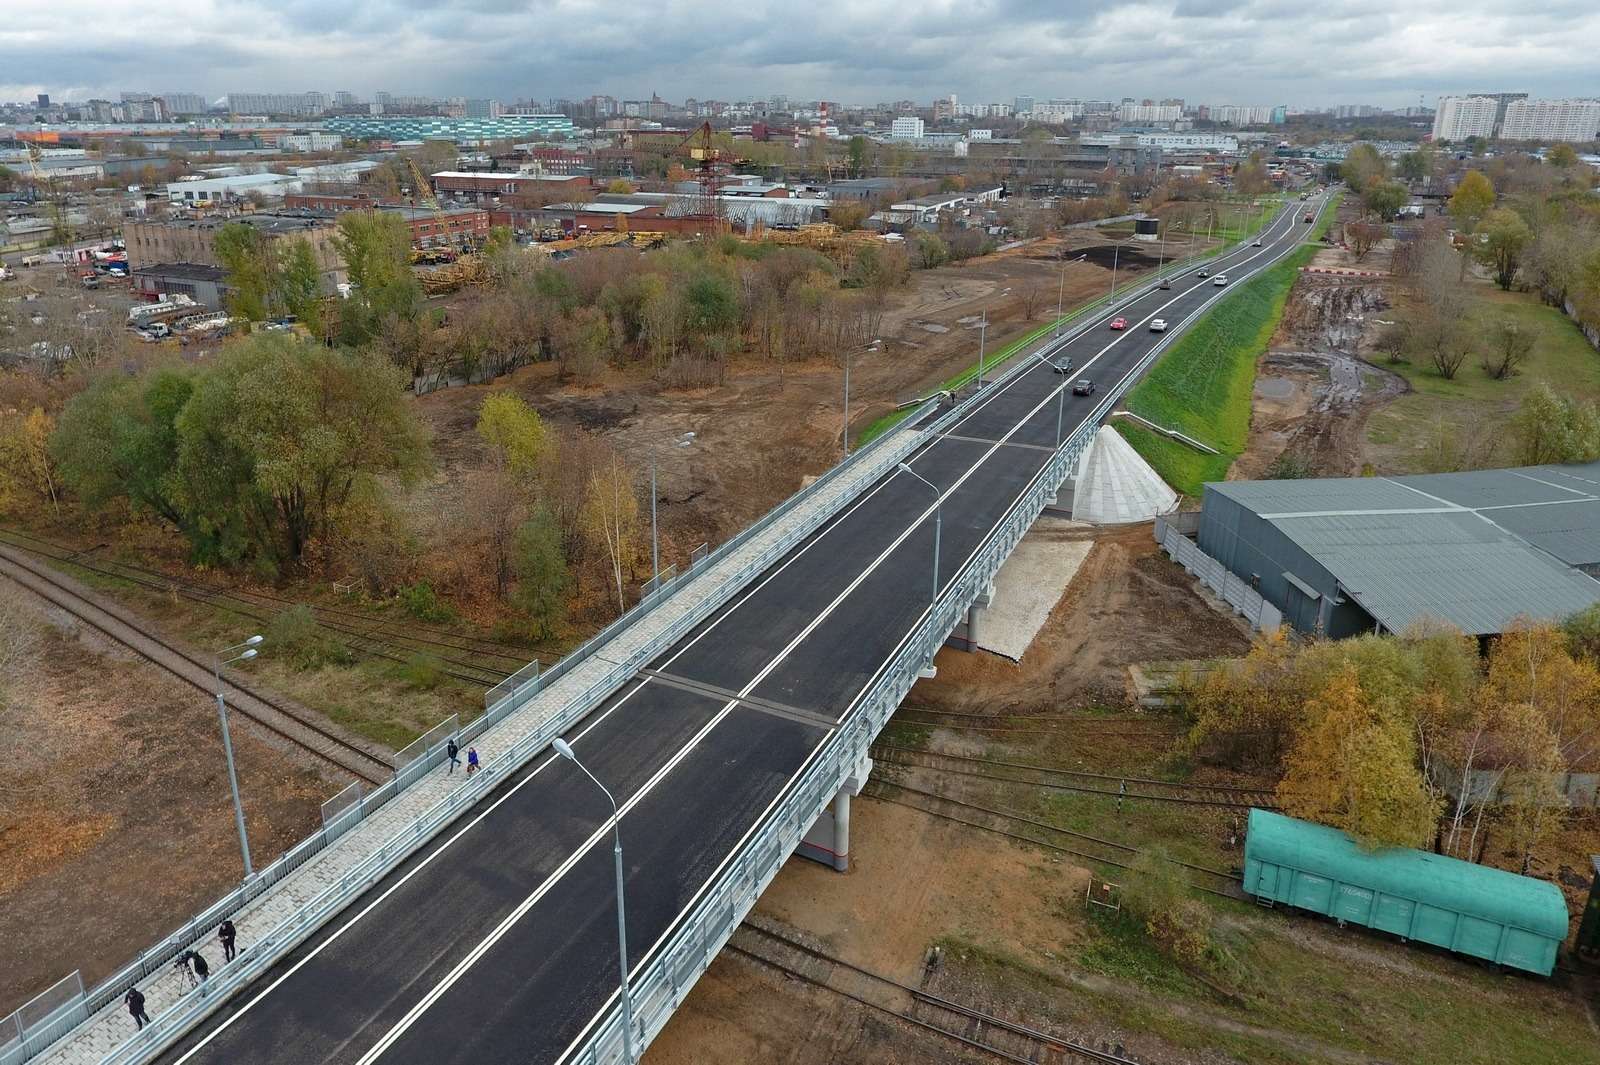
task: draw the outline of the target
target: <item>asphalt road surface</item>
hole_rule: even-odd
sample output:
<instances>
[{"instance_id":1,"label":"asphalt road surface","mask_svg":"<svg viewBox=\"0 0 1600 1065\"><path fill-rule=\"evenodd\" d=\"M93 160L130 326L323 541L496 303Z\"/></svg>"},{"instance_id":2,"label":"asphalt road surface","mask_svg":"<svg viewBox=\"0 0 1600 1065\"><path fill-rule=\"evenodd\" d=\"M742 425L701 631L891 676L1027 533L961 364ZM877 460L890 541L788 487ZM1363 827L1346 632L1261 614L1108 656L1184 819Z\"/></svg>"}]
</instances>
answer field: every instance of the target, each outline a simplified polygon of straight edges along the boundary
<instances>
[{"instance_id":1,"label":"asphalt road surface","mask_svg":"<svg viewBox=\"0 0 1600 1065\"><path fill-rule=\"evenodd\" d=\"M618 982L612 859L605 800L571 763L542 754L164 1056L169 1065L382 1063L421 1065L559 1062L611 1006ZM745 836L752 832L923 616L932 593L933 490L915 478L893 471L571 730L566 738L622 805L630 963L637 972ZM1102 398L1073 396L1069 386L1081 375L1109 388L1161 339L1146 326L1156 316L1178 327L1195 309L1226 293L1190 272L1163 290L1101 315L1064 349L1077 369L1064 377L1036 363L908 461L942 492L941 581L957 572L1047 460L1056 441L1058 401L1069 433ZM1241 247L1215 264L1236 283L1290 251L1309 232L1293 204L1264 234L1265 247ZM1129 329L1112 333L1105 324L1118 314L1128 318ZM781 713L748 702L753 698L785 706Z\"/></svg>"}]
</instances>

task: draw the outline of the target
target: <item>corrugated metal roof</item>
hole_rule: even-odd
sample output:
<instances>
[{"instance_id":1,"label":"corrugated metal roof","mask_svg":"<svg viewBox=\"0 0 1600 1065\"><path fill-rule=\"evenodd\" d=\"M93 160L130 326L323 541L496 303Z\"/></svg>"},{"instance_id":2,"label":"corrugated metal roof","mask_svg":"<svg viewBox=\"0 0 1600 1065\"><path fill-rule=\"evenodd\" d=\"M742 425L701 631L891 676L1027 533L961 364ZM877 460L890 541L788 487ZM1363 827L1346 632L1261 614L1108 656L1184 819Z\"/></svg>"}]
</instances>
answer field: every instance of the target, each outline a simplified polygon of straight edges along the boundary
<instances>
[{"instance_id":1,"label":"corrugated metal roof","mask_svg":"<svg viewBox=\"0 0 1600 1065\"><path fill-rule=\"evenodd\" d=\"M1600 582L1568 567L1468 510L1438 513L1375 513L1274 518L1273 524L1327 569L1350 596L1389 631L1399 631L1426 617L1446 621L1471 634L1499 633L1516 617L1563 617L1600 601Z\"/></svg>"},{"instance_id":2,"label":"corrugated metal roof","mask_svg":"<svg viewBox=\"0 0 1600 1065\"><path fill-rule=\"evenodd\" d=\"M1207 491L1232 499L1273 524L1326 567L1369 613L1395 631L1426 615L1447 620L1471 633L1498 633L1512 617L1559 617L1600 601L1600 583L1571 567L1600 565L1600 462L1565 466L1543 466L1389 478L1336 478L1207 484Z\"/></svg>"},{"instance_id":3,"label":"corrugated metal roof","mask_svg":"<svg viewBox=\"0 0 1600 1065\"><path fill-rule=\"evenodd\" d=\"M1359 510L1389 510L1430 506L1429 501L1383 478L1329 478L1208 483L1205 488L1232 499L1263 516L1273 513L1311 513Z\"/></svg>"}]
</instances>

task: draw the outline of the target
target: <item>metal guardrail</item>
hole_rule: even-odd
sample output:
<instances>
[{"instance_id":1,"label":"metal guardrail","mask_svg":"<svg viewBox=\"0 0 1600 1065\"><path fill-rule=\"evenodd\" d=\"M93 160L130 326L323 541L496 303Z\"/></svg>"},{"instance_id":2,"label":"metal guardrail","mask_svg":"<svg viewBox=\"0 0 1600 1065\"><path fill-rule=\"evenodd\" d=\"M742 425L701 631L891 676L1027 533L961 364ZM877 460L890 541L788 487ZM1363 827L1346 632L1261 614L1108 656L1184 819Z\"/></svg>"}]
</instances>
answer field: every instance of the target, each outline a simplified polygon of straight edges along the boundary
<instances>
[{"instance_id":1,"label":"metal guardrail","mask_svg":"<svg viewBox=\"0 0 1600 1065\"><path fill-rule=\"evenodd\" d=\"M103 1060L104 1065L146 1061L310 934L358 892L365 890L508 775L625 682L639 668L665 649L843 507L841 503L812 518L721 582L700 602L623 663L619 663L460 788L424 812L289 919L244 949L209 982L207 997L187 996ZM437 742L409 762L406 782L397 776L356 801L320 829L58 1013L49 1025L35 1025L32 1036L0 1051L0 1065L21 1065L109 1004L326 847L443 758L444 742ZM1014 357L1011 366L922 432L909 432L940 404L940 396L931 397L897 427L865 445L710 554L698 548L691 563L690 575L710 568L894 440L896 462L969 411L988 390L1002 387L1031 364L1028 357ZM545 672L532 663L485 713L458 732L464 744L499 722L682 588L696 582L674 581L653 591L621 617ZM1045 343L1045 353L1090 329L1096 311L1147 296L1162 280L1224 250L1215 250L1172 263L1112 300L1109 294L1077 309L1071 317L1084 324ZM1125 384L1095 407L1094 423L1125 388ZM1165 339L1139 366L1144 368L1166 344ZM1064 442L1057 458L1071 448L1077 433Z\"/></svg>"},{"instance_id":2,"label":"metal guardrail","mask_svg":"<svg viewBox=\"0 0 1600 1065\"><path fill-rule=\"evenodd\" d=\"M101 1061L103 1065L145 1062L316 930L324 922L434 836L445 825L474 804L647 664L789 551L845 504L840 504L810 517L715 585L706 596L640 648L565 703L533 731L405 827L294 914L241 951L233 962L214 972L205 998L187 995ZM845 471L859 468L869 455L890 454L894 462L919 446L923 435L909 430L885 435L859 451L700 562L695 570L706 571L837 479ZM249 900L238 897L247 882L119 974L138 973L83 1015L88 1016L170 958ZM696 582L672 581L545 674L544 679L560 676L676 591ZM460 730L463 744L525 703L506 697L491 711ZM442 743L408 765L430 767L443 757ZM315 840L317 851L326 846L327 830L321 831L279 860L283 862ZM397 793L398 775L362 801ZM152 968L141 964L146 956L162 959ZM296 860L301 865L313 850Z\"/></svg>"},{"instance_id":3,"label":"metal guardrail","mask_svg":"<svg viewBox=\"0 0 1600 1065\"><path fill-rule=\"evenodd\" d=\"M782 796L763 827L750 835L699 896L676 930L631 979L633 1017L637 1030L636 1046L646 1046L662 1028L851 773L866 759L868 747L965 613L992 584L995 574L1043 509L1052 502L1111 409L1182 331L1181 327L1165 337L1115 384L1049 459L970 558L942 590L931 607L863 693L803 776ZM625 1061L620 1008L613 1006L581 1045L563 1059L564 1065L611 1065ZM1024 358L929 429L935 434L965 407L1032 365L1032 358ZM1219 291L1184 319L1185 326L1204 314L1228 293ZM1284 258L1292 248L1245 275L1252 276ZM1127 295L1128 302L1146 294ZM1053 340L1045 352L1059 345ZM1071 335L1081 335L1087 324Z\"/></svg>"},{"instance_id":4,"label":"metal guardrail","mask_svg":"<svg viewBox=\"0 0 1600 1065\"><path fill-rule=\"evenodd\" d=\"M31 999L9 1015L0 1019L0 1063L24 1062L34 1049L46 1045L64 1031L81 1022L87 1015L84 1005L84 991L80 973L75 971Z\"/></svg>"}]
</instances>

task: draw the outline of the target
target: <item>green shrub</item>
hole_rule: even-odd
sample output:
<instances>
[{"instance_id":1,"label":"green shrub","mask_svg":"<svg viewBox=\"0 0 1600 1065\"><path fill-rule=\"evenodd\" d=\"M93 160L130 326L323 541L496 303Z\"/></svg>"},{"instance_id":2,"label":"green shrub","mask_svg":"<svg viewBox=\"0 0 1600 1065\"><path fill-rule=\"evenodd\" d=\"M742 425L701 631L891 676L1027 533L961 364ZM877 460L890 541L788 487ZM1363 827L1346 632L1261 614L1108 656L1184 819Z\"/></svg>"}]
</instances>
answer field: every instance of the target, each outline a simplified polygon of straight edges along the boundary
<instances>
[{"instance_id":1,"label":"green shrub","mask_svg":"<svg viewBox=\"0 0 1600 1065\"><path fill-rule=\"evenodd\" d=\"M428 582L422 581L401 589L399 596L400 602L408 614L420 621L439 623L447 623L455 620L455 613L448 604L442 601Z\"/></svg>"},{"instance_id":2,"label":"green shrub","mask_svg":"<svg viewBox=\"0 0 1600 1065\"><path fill-rule=\"evenodd\" d=\"M1181 868L1174 864L1162 848L1154 847L1137 855L1125 876L1121 894L1123 908L1142 923L1148 936L1166 953L1183 966L1205 967L1211 948L1211 913L1193 897Z\"/></svg>"},{"instance_id":3,"label":"green shrub","mask_svg":"<svg viewBox=\"0 0 1600 1065\"><path fill-rule=\"evenodd\" d=\"M437 656L421 652L410 656L402 665L400 671L401 678L407 686L415 690L430 691L436 688L445 679L444 664Z\"/></svg>"},{"instance_id":4,"label":"green shrub","mask_svg":"<svg viewBox=\"0 0 1600 1065\"><path fill-rule=\"evenodd\" d=\"M351 653L330 636L317 620L311 608L304 604L297 604L282 611L271 620L265 633L265 646L276 656L287 661L300 670L313 670L329 665L347 664L353 660Z\"/></svg>"}]
</instances>

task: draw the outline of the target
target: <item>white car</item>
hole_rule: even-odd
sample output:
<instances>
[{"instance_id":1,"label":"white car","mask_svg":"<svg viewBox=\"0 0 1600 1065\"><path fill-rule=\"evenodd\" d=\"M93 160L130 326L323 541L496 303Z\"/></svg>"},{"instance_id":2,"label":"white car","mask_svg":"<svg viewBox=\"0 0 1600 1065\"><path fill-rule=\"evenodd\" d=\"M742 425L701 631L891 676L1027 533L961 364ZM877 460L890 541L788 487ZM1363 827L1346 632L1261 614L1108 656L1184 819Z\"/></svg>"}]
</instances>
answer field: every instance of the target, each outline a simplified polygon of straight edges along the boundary
<instances>
[{"instance_id":1,"label":"white car","mask_svg":"<svg viewBox=\"0 0 1600 1065\"><path fill-rule=\"evenodd\" d=\"M1214 286L1219 287L1224 287L1229 283L1226 274L1217 274L1213 282Z\"/></svg>"},{"instance_id":2,"label":"white car","mask_svg":"<svg viewBox=\"0 0 1600 1065\"><path fill-rule=\"evenodd\" d=\"M1260 247L1264 245L1261 239L1257 239L1252 242L1252 247Z\"/></svg>"},{"instance_id":3,"label":"white car","mask_svg":"<svg viewBox=\"0 0 1600 1065\"><path fill-rule=\"evenodd\" d=\"M1149 331L1156 333L1161 333L1167 331L1167 324L1165 320L1160 318L1154 318L1149 325Z\"/></svg>"}]
</instances>

